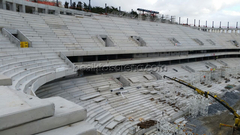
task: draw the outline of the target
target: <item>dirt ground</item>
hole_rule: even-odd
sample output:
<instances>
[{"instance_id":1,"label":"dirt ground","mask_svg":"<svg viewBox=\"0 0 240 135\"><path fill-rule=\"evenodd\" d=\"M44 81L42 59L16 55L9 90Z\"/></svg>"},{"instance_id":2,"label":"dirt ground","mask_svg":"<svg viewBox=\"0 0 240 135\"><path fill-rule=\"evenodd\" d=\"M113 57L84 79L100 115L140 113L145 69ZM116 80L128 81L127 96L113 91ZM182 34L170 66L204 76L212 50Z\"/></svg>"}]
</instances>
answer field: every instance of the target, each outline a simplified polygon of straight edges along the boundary
<instances>
[{"instance_id":1,"label":"dirt ground","mask_svg":"<svg viewBox=\"0 0 240 135\"><path fill-rule=\"evenodd\" d=\"M228 110L218 115L211 116L199 118L199 121L201 121L203 126L205 126L206 127L208 131L206 131L212 135L232 135L232 128L228 127L221 127L220 129L219 124L221 123L231 125L235 124L234 123L234 117ZM239 100L233 108L236 110L240 110L240 102ZM240 135L240 131L236 131L235 130L234 135Z\"/></svg>"}]
</instances>

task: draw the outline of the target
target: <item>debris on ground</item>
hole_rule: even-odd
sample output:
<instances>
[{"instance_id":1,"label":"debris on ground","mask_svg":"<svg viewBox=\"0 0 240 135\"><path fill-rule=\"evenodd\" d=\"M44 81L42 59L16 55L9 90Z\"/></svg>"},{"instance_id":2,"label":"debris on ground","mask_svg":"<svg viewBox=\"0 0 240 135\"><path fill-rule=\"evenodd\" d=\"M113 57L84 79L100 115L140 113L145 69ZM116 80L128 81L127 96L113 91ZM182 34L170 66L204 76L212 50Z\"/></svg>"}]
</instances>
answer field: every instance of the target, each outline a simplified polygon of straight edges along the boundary
<instances>
[{"instance_id":1,"label":"debris on ground","mask_svg":"<svg viewBox=\"0 0 240 135\"><path fill-rule=\"evenodd\" d=\"M149 121L145 121L137 124L137 126L138 126L142 129L146 129L151 127L157 124L157 121L153 120L147 120Z\"/></svg>"}]
</instances>

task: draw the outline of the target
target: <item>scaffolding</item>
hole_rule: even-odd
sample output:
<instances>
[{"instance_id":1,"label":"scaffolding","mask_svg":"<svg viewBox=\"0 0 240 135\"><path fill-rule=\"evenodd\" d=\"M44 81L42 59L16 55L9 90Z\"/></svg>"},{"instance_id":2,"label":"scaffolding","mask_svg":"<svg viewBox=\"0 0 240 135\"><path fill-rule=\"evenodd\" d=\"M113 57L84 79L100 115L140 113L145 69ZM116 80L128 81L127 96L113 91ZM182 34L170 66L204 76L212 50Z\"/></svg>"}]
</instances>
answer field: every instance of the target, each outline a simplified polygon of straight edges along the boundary
<instances>
[{"instance_id":1,"label":"scaffolding","mask_svg":"<svg viewBox=\"0 0 240 135\"><path fill-rule=\"evenodd\" d=\"M219 70L221 70L221 77L227 79L229 79L229 67L223 67Z\"/></svg>"},{"instance_id":2,"label":"scaffolding","mask_svg":"<svg viewBox=\"0 0 240 135\"><path fill-rule=\"evenodd\" d=\"M157 128L158 130L157 135L193 135L192 131L188 130L186 129L188 128L186 128L184 123L176 123L172 124L168 122L165 118L160 119L157 123Z\"/></svg>"},{"instance_id":3,"label":"scaffolding","mask_svg":"<svg viewBox=\"0 0 240 135\"><path fill-rule=\"evenodd\" d=\"M192 97L189 101L189 115L194 118L195 118L199 115L203 116L207 116L208 114L208 108L209 100L206 98L198 95L194 97Z\"/></svg>"}]
</instances>

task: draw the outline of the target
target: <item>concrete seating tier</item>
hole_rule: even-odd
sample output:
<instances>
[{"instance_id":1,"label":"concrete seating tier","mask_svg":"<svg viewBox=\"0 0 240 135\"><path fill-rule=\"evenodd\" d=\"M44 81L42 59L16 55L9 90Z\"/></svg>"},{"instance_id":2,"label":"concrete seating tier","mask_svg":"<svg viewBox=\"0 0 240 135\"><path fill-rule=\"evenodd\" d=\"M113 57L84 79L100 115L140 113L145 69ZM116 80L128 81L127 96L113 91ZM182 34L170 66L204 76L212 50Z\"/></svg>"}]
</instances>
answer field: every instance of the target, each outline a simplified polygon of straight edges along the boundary
<instances>
[{"instance_id":1,"label":"concrete seating tier","mask_svg":"<svg viewBox=\"0 0 240 135\"><path fill-rule=\"evenodd\" d=\"M22 135L31 134L35 134L44 132L46 134L50 134L53 132L58 134L61 133L61 127L71 124L75 124L71 129L75 129L74 134L85 134L87 133L96 134L96 130L92 126L87 123L82 121L86 118L87 114L86 110L80 106L66 100L58 97L41 100L39 98L24 94L8 88L6 87L0 87L1 99L4 99L0 106L1 109L0 118L2 122L0 124L0 134L18 134ZM74 127L78 127L83 126L84 123L87 128L77 131Z\"/></svg>"},{"instance_id":2,"label":"concrete seating tier","mask_svg":"<svg viewBox=\"0 0 240 135\"><path fill-rule=\"evenodd\" d=\"M135 126L140 122L139 119L142 118L145 120L152 119L158 119L162 117L162 112L164 112L166 117L170 119L174 119L184 114L186 110L180 107L180 110L176 107L170 105L163 102L155 103L159 99L165 99L162 92L171 90L173 95L175 95L180 103L187 102L189 101L187 95L194 95L194 92L189 87L179 87L180 84L166 80L158 80L151 74L143 72L119 72L103 75L96 75L87 77L71 79L50 83L41 87L35 94L41 98L46 98L54 96L59 96L85 107L88 112L86 121L95 127L97 131L103 134L128 134L128 129ZM205 62L210 62L220 67L221 67L221 63L216 63L218 60L209 60L209 61L189 63L168 66L168 71L166 72L159 71L158 74L162 76L165 75L172 77L177 77L189 82L190 82L191 77L198 75L199 76L201 71L207 70ZM222 90L227 84L223 83L219 84L212 83L210 87L196 82L195 86L203 90L218 94L222 94ZM113 79L121 75L129 82L130 86L124 87L124 90L119 90L112 92L109 91L123 86ZM220 60L232 67L236 67L236 61L240 61L238 58L228 58ZM189 72L182 68L183 65L187 66L195 70L195 72ZM118 116L124 117L123 121L119 122L115 120ZM231 79L231 83L236 84L238 80L236 79ZM117 96L115 92L128 91ZM134 77L139 81L137 83L133 83ZM177 95L178 91L185 95L183 96ZM129 116L135 120L133 121L128 121ZM154 87L158 87L159 85L159 89L155 90ZM106 91L101 89L106 88ZM144 91L150 91L147 93Z\"/></svg>"},{"instance_id":3,"label":"concrete seating tier","mask_svg":"<svg viewBox=\"0 0 240 135\"><path fill-rule=\"evenodd\" d=\"M2 26L7 26L21 30L32 42L34 47L40 49L38 50L53 51L57 52L60 51L65 52L70 55L74 55L73 52L83 50L85 51L98 53L106 51L116 51L144 52L156 50L187 50L191 49L195 50L218 49L233 49L237 48L228 41L233 40L240 42L236 34L208 33L209 32L198 31L189 27L184 27L179 25L175 25L162 23L142 21L113 17L109 17L98 15L93 15L92 17L82 16L53 15L45 14L36 15L0 10L0 16ZM111 39L114 45L113 47L107 47L98 40L97 35L107 35L109 39ZM146 42L146 46L140 46L131 40L130 36L139 36ZM181 45L177 46L175 45L168 39L173 38L179 41ZM197 39L203 43L202 47L192 39ZM207 40L209 39L215 43L215 45L213 45Z\"/></svg>"}]
</instances>

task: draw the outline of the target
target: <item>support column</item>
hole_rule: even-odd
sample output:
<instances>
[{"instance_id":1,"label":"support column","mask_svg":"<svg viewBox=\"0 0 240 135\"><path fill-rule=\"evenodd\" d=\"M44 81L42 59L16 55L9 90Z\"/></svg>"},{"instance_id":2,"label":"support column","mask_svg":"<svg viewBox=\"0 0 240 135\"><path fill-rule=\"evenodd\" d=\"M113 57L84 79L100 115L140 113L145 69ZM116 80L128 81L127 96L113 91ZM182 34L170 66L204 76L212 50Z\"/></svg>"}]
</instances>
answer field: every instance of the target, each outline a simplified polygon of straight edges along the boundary
<instances>
[{"instance_id":1,"label":"support column","mask_svg":"<svg viewBox=\"0 0 240 135\"><path fill-rule=\"evenodd\" d=\"M55 13L56 15L60 14L60 9L59 8L55 8Z\"/></svg>"},{"instance_id":2,"label":"support column","mask_svg":"<svg viewBox=\"0 0 240 135\"><path fill-rule=\"evenodd\" d=\"M24 5L22 5L22 12L25 13L26 11L26 6Z\"/></svg>"},{"instance_id":3,"label":"support column","mask_svg":"<svg viewBox=\"0 0 240 135\"><path fill-rule=\"evenodd\" d=\"M45 14L48 14L48 8L45 8Z\"/></svg>"},{"instance_id":4,"label":"support column","mask_svg":"<svg viewBox=\"0 0 240 135\"><path fill-rule=\"evenodd\" d=\"M38 7L35 7L34 11L36 15L37 13L38 15Z\"/></svg>"},{"instance_id":5,"label":"support column","mask_svg":"<svg viewBox=\"0 0 240 135\"><path fill-rule=\"evenodd\" d=\"M12 11L15 11L16 13L16 3L12 3Z\"/></svg>"},{"instance_id":6,"label":"support column","mask_svg":"<svg viewBox=\"0 0 240 135\"><path fill-rule=\"evenodd\" d=\"M6 9L6 0L2 0L2 5L3 9L7 10Z\"/></svg>"}]
</instances>

